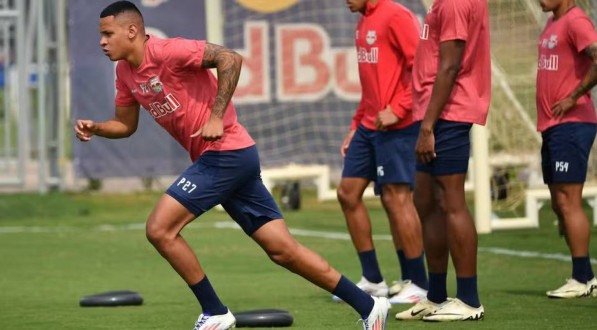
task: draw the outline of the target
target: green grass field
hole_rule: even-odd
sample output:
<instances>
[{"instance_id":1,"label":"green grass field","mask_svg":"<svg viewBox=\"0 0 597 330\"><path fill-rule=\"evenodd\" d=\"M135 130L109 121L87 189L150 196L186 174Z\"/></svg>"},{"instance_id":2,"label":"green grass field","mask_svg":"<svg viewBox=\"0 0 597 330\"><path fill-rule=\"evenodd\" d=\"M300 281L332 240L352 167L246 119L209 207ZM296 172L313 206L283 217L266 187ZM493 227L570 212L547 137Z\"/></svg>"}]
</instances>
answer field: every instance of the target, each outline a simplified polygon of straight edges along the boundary
<instances>
[{"instance_id":1,"label":"green grass field","mask_svg":"<svg viewBox=\"0 0 597 330\"><path fill-rule=\"evenodd\" d=\"M191 329L200 309L186 286L145 240L143 223L159 194L129 195L71 194L33 195L5 195L0 197L0 329ZM597 327L597 299L548 300L543 291L559 286L570 273L569 262L537 257L526 258L496 254L493 248L567 255L565 244L558 236L548 209L544 207L542 228L537 230L522 230L496 233L480 237L479 270L481 298L486 310L486 320L477 323L433 324L419 322L401 323L393 319L393 314L407 307L394 306L388 328L457 328L468 327L498 329L576 329ZM332 302L329 294L271 263L262 251L240 231L226 226L230 221L224 212L212 211L184 230L183 234L197 252L221 298L234 311L263 308L280 308L289 310L295 318L294 329L359 329L358 316L346 305ZM290 228L329 232L345 232L344 220L336 202L318 203L306 196L301 212L288 212L286 216ZM360 268L350 241L306 236L298 236L301 242L323 255L337 268L352 279L359 279ZM143 306L110 308L80 308L77 303L81 296L99 292L129 288L141 293L145 299ZM388 237L388 227L382 210L376 202L370 202L379 256L386 280L396 279L399 273L396 257ZM450 277L449 293L454 294L454 279ZM592 255L597 257L597 249L593 243Z\"/></svg>"}]
</instances>

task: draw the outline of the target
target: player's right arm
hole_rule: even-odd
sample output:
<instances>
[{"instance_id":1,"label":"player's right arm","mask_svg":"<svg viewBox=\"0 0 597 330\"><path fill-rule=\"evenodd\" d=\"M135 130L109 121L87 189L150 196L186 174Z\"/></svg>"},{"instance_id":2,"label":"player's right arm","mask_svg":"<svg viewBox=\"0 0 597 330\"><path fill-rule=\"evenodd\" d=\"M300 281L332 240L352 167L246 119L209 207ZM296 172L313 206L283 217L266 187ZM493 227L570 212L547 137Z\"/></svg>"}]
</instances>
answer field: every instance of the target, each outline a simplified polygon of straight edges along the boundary
<instances>
[{"instance_id":1,"label":"player's right arm","mask_svg":"<svg viewBox=\"0 0 597 330\"><path fill-rule=\"evenodd\" d=\"M433 86L431 98L424 117L422 121L416 148L416 153L420 162L427 163L431 161L436 157L435 146L434 127L444 108L448 102L460 70L465 47L465 41L461 40L448 40L440 43L440 55L438 72Z\"/></svg>"},{"instance_id":2,"label":"player's right arm","mask_svg":"<svg viewBox=\"0 0 597 330\"><path fill-rule=\"evenodd\" d=\"M85 142L90 140L93 135L114 139L125 138L131 136L136 130L138 126L139 114L139 105L137 104L127 106L116 106L114 119L102 122L95 122L91 120L77 120L74 128L77 138L81 141Z\"/></svg>"}]
</instances>

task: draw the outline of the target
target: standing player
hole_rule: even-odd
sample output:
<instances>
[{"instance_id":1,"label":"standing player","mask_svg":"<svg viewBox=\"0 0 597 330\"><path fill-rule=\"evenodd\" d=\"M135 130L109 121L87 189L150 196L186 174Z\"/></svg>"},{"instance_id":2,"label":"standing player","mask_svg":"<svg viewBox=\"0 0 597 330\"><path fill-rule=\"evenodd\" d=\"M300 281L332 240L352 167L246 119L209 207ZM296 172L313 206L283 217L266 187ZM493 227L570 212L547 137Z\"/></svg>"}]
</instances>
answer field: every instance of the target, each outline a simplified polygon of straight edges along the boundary
<instances>
[{"instance_id":1,"label":"standing player","mask_svg":"<svg viewBox=\"0 0 597 330\"><path fill-rule=\"evenodd\" d=\"M591 88L597 83L597 34L591 21L583 11L575 6L575 0L541 0L540 4L544 12L553 12L553 16L549 18L539 40L539 55L536 88L538 130L542 133L543 142L541 150L543 178L550 190L552 207L559 220L560 231L564 235L572 257L572 277L560 288L546 292L549 298L571 298L587 296L593 293L597 294L597 280L594 276L589 258L590 225L582 206L582 192L586 174L589 155L597 130L597 118L590 93Z\"/></svg>"},{"instance_id":2,"label":"standing player","mask_svg":"<svg viewBox=\"0 0 597 330\"><path fill-rule=\"evenodd\" d=\"M89 141L93 135L109 138L124 138L134 133L138 125L139 105L143 106L163 128L188 150L194 163L175 181L160 199L147 220L146 232L148 239L185 281L196 296L203 310L194 329L228 329L235 326L235 318L217 296L194 253L180 233L187 224L217 204L221 204L246 233L261 246L273 261L347 301L362 317L365 329L382 329L390 306L386 298L371 297L340 274L318 255L301 245L291 236L273 199L261 182L259 158L253 141L247 132L237 121L235 109L230 102L240 74L241 56L226 48L201 41L182 39L161 39L146 35L142 15L133 3L119 0L105 8L100 15L100 47L112 61L118 61L116 69L116 107L114 119L103 122L78 120L75 127L77 137L82 141ZM209 68L217 68L218 80L210 73Z\"/></svg>"},{"instance_id":3,"label":"standing player","mask_svg":"<svg viewBox=\"0 0 597 330\"><path fill-rule=\"evenodd\" d=\"M359 12L363 15L357 25L355 34L360 81L362 88L362 98L354 116L351 127L341 147L341 153L344 158L344 167L340 184L337 192L351 237L362 265L362 277L357 285L373 295L384 296L388 294L388 288L381 274L372 238L370 219L362 199L364 191L371 181L375 181L377 188L381 188L381 199L389 220L393 239L400 263L404 281L400 292L389 300L393 303L415 303L426 296L428 283L424 263L421 225L412 198L416 162L414 150L419 127L412 120L412 64L418 41L418 20L407 8L390 0L350 0L346 3L352 12Z\"/></svg>"},{"instance_id":4,"label":"standing player","mask_svg":"<svg viewBox=\"0 0 597 330\"><path fill-rule=\"evenodd\" d=\"M484 314L484 309L479 300L477 288L477 235L474 223L466 204L464 186L470 153L470 131L472 124L485 125L491 94L488 10L487 0L435 0L426 17L415 59L413 92L414 118L422 121L416 148L418 160L415 188L415 203L423 224L425 247L429 270L429 289L427 298L408 310L396 315L398 319L421 319L433 321L480 320ZM457 276L457 293L455 299L447 300L446 279L449 255L452 257Z\"/></svg>"}]
</instances>

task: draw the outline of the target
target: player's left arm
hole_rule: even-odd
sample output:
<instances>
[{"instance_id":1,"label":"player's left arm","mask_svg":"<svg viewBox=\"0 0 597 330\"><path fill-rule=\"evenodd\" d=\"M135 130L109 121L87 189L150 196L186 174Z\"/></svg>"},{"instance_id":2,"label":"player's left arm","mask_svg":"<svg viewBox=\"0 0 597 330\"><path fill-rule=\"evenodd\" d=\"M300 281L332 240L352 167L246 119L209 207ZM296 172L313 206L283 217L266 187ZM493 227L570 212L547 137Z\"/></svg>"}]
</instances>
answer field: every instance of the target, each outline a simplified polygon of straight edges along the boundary
<instances>
[{"instance_id":1,"label":"player's left arm","mask_svg":"<svg viewBox=\"0 0 597 330\"><path fill-rule=\"evenodd\" d=\"M206 43L201 66L204 68L216 68L218 80L218 87L215 99L211 109L211 115L206 125L192 135L192 137L201 135L205 140L212 141L220 139L223 134L223 118L224 114L236 88L240 75L242 64L242 56L232 50L216 44Z\"/></svg>"},{"instance_id":2,"label":"player's left arm","mask_svg":"<svg viewBox=\"0 0 597 330\"><path fill-rule=\"evenodd\" d=\"M242 56L232 50L219 45L206 43L205 49L202 62L202 67L207 68L216 68L218 80L218 91L212 109L212 114L222 118L226 108L232 97L238 82L242 65Z\"/></svg>"},{"instance_id":3,"label":"player's left arm","mask_svg":"<svg viewBox=\"0 0 597 330\"><path fill-rule=\"evenodd\" d=\"M391 45L403 56L405 63L405 69L409 71L402 74L412 75L412 69L415 55L419 40L419 24L415 17L410 15L406 12L399 12L389 25L389 37ZM383 129L389 126L397 124L402 118L406 117L408 112L412 111L412 96L408 93L394 93L385 109L380 112L376 121L376 125L378 129Z\"/></svg>"},{"instance_id":4,"label":"player's left arm","mask_svg":"<svg viewBox=\"0 0 597 330\"><path fill-rule=\"evenodd\" d=\"M597 83L597 42L595 42L586 47L583 53L591 59L592 64L580 83L568 97L555 103L552 108L552 112L555 117L560 118L568 111L575 106L578 99L590 91Z\"/></svg>"}]
</instances>

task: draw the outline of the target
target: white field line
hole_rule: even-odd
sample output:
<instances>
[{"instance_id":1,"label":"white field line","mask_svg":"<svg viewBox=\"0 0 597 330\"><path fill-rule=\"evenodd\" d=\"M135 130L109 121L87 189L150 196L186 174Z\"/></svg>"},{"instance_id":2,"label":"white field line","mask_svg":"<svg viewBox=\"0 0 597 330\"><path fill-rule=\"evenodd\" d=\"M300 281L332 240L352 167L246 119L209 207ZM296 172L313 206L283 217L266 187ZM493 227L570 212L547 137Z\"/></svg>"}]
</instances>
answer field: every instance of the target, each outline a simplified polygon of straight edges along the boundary
<instances>
[{"instance_id":1,"label":"white field line","mask_svg":"<svg viewBox=\"0 0 597 330\"><path fill-rule=\"evenodd\" d=\"M0 227L0 235L5 234L32 233L54 233L77 232L91 231L100 232L139 230L145 230L145 223L133 223L135 224L117 225L102 225L86 229L78 227L61 226L55 227L31 226L8 226ZM479 247L478 250L485 253L523 258L529 258L555 260L567 262L570 262L570 255L559 253L542 253L533 251L515 250L496 247ZM291 228L288 229L294 236L311 237L335 240L350 240L350 236L346 233L340 232L319 231ZM232 229L241 229L234 221L220 221L211 225L198 222L190 224L186 227L192 229L205 228ZM391 235L375 235L372 237L376 240L392 241ZM591 257L591 264L597 265L597 259Z\"/></svg>"}]
</instances>

